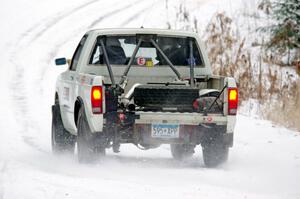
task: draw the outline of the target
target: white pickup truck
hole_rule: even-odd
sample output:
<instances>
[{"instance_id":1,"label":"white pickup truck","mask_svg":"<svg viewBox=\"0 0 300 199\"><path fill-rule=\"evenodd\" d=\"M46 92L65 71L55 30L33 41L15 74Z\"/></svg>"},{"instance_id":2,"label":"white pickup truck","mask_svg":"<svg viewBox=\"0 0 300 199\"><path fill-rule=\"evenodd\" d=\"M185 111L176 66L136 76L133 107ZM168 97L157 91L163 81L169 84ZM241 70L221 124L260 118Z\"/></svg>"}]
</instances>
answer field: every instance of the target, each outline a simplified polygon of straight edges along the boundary
<instances>
[{"instance_id":1,"label":"white pickup truck","mask_svg":"<svg viewBox=\"0 0 300 199\"><path fill-rule=\"evenodd\" d=\"M69 68L57 77L54 106L52 108L53 117L52 122L52 147L54 152L74 151L76 141L79 162L86 162L93 161L105 155L105 150L111 147L114 152L119 152L120 144L131 143L144 150L158 147L162 144L170 144L172 156L177 160L181 160L193 155L195 146L201 144L205 166L214 167L227 160L229 149L233 144L233 138L238 102L238 92L235 80L230 77L218 77L213 75L205 50L197 34L189 32L142 28L140 29L106 29L89 31L84 35L75 51L72 60L61 58L55 60L56 65L62 65L69 64Z\"/></svg>"}]
</instances>

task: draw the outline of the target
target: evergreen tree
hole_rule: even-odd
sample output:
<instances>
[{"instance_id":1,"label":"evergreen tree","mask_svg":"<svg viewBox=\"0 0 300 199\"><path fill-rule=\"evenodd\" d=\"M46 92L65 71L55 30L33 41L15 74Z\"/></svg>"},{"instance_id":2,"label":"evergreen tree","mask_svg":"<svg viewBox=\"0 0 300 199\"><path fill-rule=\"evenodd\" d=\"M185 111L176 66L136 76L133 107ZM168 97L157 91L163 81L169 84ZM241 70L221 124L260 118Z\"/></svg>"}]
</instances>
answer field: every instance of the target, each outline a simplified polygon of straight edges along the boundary
<instances>
[{"instance_id":1,"label":"evergreen tree","mask_svg":"<svg viewBox=\"0 0 300 199\"><path fill-rule=\"evenodd\" d=\"M288 57L288 64L290 64L291 56L291 50L296 50L293 57L294 59L297 58L297 53L299 54L300 44L300 0L275 0L272 4L272 11L270 14L272 18L276 20L275 24L269 27L271 34L270 42L268 43L268 47L282 54L287 53Z\"/></svg>"}]
</instances>

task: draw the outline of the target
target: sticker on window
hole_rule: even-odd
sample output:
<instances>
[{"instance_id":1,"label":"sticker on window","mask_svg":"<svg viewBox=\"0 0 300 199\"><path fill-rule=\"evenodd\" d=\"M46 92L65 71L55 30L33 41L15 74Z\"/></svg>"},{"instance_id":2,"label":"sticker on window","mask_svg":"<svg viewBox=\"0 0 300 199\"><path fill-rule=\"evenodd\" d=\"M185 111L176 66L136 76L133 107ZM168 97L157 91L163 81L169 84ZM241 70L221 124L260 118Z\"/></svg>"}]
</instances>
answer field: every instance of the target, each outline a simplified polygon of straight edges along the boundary
<instances>
[{"instance_id":1,"label":"sticker on window","mask_svg":"<svg viewBox=\"0 0 300 199\"><path fill-rule=\"evenodd\" d=\"M137 64L140 65L145 65L146 63L146 59L142 57L138 57L137 60Z\"/></svg>"},{"instance_id":2,"label":"sticker on window","mask_svg":"<svg viewBox=\"0 0 300 199\"><path fill-rule=\"evenodd\" d=\"M149 67L153 67L153 63L152 60L147 60L146 62L146 66Z\"/></svg>"}]
</instances>

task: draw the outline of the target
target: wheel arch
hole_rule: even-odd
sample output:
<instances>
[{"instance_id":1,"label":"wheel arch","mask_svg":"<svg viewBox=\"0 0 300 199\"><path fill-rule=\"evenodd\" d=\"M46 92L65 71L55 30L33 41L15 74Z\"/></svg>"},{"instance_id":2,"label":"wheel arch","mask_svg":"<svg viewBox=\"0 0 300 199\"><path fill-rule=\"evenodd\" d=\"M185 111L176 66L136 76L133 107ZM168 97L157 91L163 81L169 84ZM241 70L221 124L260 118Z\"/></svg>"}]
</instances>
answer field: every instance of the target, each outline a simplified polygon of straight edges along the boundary
<instances>
[{"instance_id":1,"label":"wheel arch","mask_svg":"<svg viewBox=\"0 0 300 199\"><path fill-rule=\"evenodd\" d=\"M84 107L84 105L83 101L81 97L77 97L76 102L75 100L74 111L74 121L77 128L77 123L78 119L79 111L81 107Z\"/></svg>"},{"instance_id":2,"label":"wheel arch","mask_svg":"<svg viewBox=\"0 0 300 199\"><path fill-rule=\"evenodd\" d=\"M59 104L59 99L58 92L55 92L54 104L56 105Z\"/></svg>"}]
</instances>

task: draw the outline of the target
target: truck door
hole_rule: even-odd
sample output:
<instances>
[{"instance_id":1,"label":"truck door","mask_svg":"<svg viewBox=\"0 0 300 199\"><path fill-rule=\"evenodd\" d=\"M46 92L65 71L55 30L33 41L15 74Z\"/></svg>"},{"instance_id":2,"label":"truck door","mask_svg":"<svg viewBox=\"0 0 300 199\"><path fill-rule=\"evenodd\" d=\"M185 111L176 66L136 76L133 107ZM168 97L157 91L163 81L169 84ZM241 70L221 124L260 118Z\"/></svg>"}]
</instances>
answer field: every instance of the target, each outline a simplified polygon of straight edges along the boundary
<instances>
[{"instance_id":1,"label":"truck door","mask_svg":"<svg viewBox=\"0 0 300 199\"><path fill-rule=\"evenodd\" d=\"M61 90L62 102L61 107L63 111L64 116L65 116L63 120L65 128L70 132L74 134L76 134L76 127L74 119L74 106L76 99L77 95L76 91L77 87L77 84L78 74L76 70L78 67L78 61L79 61L83 46L84 46L87 36L85 35L81 40L76 49L72 58L71 63L69 68L63 75L63 84Z\"/></svg>"}]
</instances>

